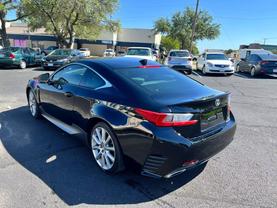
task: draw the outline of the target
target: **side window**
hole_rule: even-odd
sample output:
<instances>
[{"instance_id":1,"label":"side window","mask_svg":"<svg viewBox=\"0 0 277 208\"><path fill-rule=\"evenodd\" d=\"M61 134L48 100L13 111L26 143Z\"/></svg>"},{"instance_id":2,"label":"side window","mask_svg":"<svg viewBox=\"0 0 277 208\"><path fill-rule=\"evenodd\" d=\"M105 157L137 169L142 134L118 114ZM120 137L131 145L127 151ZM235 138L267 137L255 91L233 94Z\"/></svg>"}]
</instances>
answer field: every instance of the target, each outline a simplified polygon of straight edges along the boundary
<instances>
[{"instance_id":1,"label":"side window","mask_svg":"<svg viewBox=\"0 0 277 208\"><path fill-rule=\"evenodd\" d=\"M29 55L30 53L28 49L29 48L23 48L23 53Z\"/></svg>"},{"instance_id":2,"label":"side window","mask_svg":"<svg viewBox=\"0 0 277 208\"><path fill-rule=\"evenodd\" d=\"M57 72L52 78L53 81L58 81L59 85L71 84L75 85L79 85L80 82L82 78L86 71L86 68L82 66L74 64L67 66L60 71Z\"/></svg>"},{"instance_id":3,"label":"side window","mask_svg":"<svg viewBox=\"0 0 277 208\"><path fill-rule=\"evenodd\" d=\"M95 89L105 85L105 81L99 76L91 70L89 69L87 69L87 70L81 81L80 86L87 87L93 89Z\"/></svg>"}]
</instances>

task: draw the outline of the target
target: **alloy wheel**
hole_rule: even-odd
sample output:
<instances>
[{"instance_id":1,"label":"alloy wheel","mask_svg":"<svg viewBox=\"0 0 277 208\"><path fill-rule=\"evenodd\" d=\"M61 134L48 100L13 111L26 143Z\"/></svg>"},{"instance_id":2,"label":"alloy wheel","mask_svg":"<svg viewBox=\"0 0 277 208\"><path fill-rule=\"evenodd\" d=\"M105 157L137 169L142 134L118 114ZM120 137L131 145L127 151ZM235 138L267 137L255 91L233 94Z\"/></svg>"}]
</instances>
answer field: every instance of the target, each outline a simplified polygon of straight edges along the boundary
<instances>
[{"instance_id":1,"label":"alloy wheel","mask_svg":"<svg viewBox=\"0 0 277 208\"><path fill-rule=\"evenodd\" d=\"M29 94L29 105L30 111L32 115L33 116L35 117L37 110L37 104L35 98L35 97L32 91L30 91Z\"/></svg>"},{"instance_id":2,"label":"alloy wheel","mask_svg":"<svg viewBox=\"0 0 277 208\"><path fill-rule=\"evenodd\" d=\"M254 77L256 74L254 66L252 69L251 67L251 72L250 72L252 77Z\"/></svg>"},{"instance_id":3,"label":"alloy wheel","mask_svg":"<svg viewBox=\"0 0 277 208\"><path fill-rule=\"evenodd\" d=\"M113 165L114 165L115 161L116 154L115 147L113 140L111 136L107 130L101 127L96 127L93 131L91 135L91 146L94 157L98 165L104 170L108 170L112 169Z\"/></svg>"},{"instance_id":4,"label":"alloy wheel","mask_svg":"<svg viewBox=\"0 0 277 208\"><path fill-rule=\"evenodd\" d=\"M23 61L20 61L20 67L21 69L25 69L27 65L25 61L21 60Z\"/></svg>"}]
</instances>

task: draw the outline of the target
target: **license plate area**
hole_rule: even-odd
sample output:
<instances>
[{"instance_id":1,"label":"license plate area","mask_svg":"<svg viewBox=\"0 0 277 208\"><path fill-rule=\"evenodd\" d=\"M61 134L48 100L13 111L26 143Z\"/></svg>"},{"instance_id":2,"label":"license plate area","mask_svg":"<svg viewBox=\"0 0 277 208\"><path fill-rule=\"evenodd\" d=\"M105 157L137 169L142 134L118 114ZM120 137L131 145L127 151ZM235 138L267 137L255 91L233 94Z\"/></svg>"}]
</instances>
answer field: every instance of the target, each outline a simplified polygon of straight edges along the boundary
<instances>
[{"instance_id":1,"label":"license plate area","mask_svg":"<svg viewBox=\"0 0 277 208\"><path fill-rule=\"evenodd\" d=\"M277 69L273 69L273 73L277 73Z\"/></svg>"},{"instance_id":2,"label":"license plate area","mask_svg":"<svg viewBox=\"0 0 277 208\"><path fill-rule=\"evenodd\" d=\"M48 66L53 66L53 63L48 63Z\"/></svg>"},{"instance_id":3,"label":"license plate area","mask_svg":"<svg viewBox=\"0 0 277 208\"><path fill-rule=\"evenodd\" d=\"M208 112L204 113L200 116L201 120L201 132L206 131L211 128L219 125L224 123L225 122L224 117L223 110L222 108L218 108Z\"/></svg>"}]
</instances>

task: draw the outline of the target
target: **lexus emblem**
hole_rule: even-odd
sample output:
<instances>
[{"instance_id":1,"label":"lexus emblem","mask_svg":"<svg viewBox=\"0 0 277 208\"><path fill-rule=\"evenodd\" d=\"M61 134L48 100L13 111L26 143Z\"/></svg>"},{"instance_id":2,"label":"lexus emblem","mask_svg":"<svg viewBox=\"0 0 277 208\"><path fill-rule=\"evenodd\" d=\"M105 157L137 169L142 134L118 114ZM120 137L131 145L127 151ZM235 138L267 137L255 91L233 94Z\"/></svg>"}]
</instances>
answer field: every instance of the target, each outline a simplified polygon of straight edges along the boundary
<instances>
[{"instance_id":1,"label":"lexus emblem","mask_svg":"<svg viewBox=\"0 0 277 208\"><path fill-rule=\"evenodd\" d=\"M215 105L217 108L220 104L220 99L216 99L215 101Z\"/></svg>"}]
</instances>

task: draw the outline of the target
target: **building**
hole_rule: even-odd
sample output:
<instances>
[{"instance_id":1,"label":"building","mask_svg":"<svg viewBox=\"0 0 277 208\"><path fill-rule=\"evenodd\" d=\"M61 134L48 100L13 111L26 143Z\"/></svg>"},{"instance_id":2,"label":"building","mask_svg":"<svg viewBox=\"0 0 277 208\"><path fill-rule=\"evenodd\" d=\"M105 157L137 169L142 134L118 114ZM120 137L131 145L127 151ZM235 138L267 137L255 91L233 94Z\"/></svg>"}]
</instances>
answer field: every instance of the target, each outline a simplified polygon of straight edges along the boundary
<instances>
[{"instance_id":1,"label":"building","mask_svg":"<svg viewBox=\"0 0 277 208\"><path fill-rule=\"evenodd\" d=\"M99 35L96 40L91 40L76 38L75 41L74 48L89 48L92 55L102 55L105 49L109 48L113 48L118 51L121 50L126 50L126 48L135 46L140 47L149 47L154 49L158 49L160 45L161 39L161 34L155 34L154 29L123 28L116 32L106 31L102 31ZM56 45L56 37L48 33L42 28L37 30L33 32L29 31L27 25L23 23L11 23L6 25L8 37L10 41L11 46L17 46L39 48L43 49L51 46Z\"/></svg>"},{"instance_id":2,"label":"building","mask_svg":"<svg viewBox=\"0 0 277 208\"><path fill-rule=\"evenodd\" d=\"M270 45L255 43L251 43L253 44L245 45L240 45L240 49L262 49L270 51L277 51L277 45Z\"/></svg>"}]
</instances>

